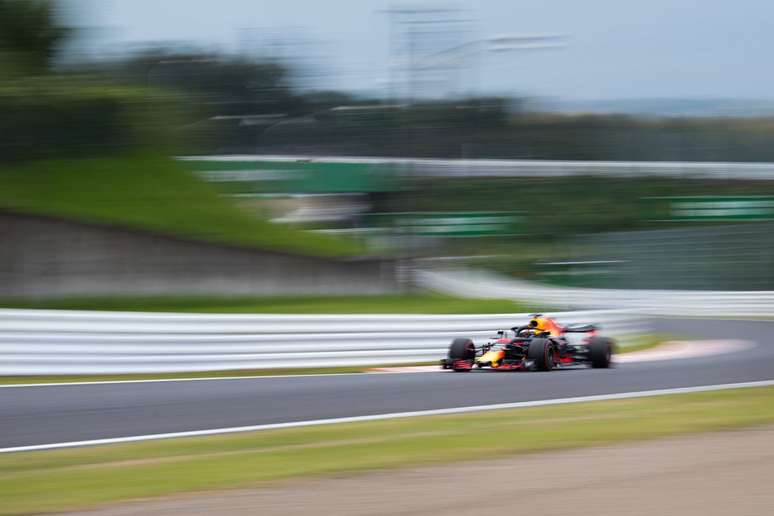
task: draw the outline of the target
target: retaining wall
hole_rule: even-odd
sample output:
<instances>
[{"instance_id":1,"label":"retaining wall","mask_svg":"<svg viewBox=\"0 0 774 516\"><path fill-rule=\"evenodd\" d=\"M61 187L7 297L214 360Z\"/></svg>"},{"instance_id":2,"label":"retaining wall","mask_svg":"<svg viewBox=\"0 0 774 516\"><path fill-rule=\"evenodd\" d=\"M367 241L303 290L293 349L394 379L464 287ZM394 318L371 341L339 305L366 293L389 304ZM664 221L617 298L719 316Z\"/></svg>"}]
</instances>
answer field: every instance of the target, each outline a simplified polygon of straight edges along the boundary
<instances>
[{"instance_id":1,"label":"retaining wall","mask_svg":"<svg viewBox=\"0 0 774 516\"><path fill-rule=\"evenodd\" d=\"M394 261L373 259L327 259L207 243L148 232L42 216L0 212L0 297L54 297L91 295L251 295L340 294L375 294L395 292L399 289Z\"/></svg>"}]
</instances>

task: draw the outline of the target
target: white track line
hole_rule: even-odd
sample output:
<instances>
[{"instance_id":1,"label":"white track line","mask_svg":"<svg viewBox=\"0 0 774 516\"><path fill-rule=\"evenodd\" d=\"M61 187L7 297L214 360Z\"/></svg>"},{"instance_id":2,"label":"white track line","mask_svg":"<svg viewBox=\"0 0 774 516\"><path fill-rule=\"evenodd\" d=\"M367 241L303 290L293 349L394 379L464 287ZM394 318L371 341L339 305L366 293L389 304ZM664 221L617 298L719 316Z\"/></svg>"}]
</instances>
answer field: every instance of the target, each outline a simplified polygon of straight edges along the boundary
<instances>
[{"instance_id":1,"label":"white track line","mask_svg":"<svg viewBox=\"0 0 774 516\"><path fill-rule=\"evenodd\" d=\"M226 380L269 379L323 377L349 376L369 375L373 373L363 372L353 372L351 373L325 373L303 374L286 374L288 375L275 374L243 376L236 376L180 378L169 378L126 380L85 381L75 382L56 382L44 383L10 384L0 384L0 388L15 388L65 386L102 385L119 384L148 383L180 382Z\"/></svg>"},{"instance_id":2,"label":"white track line","mask_svg":"<svg viewBox=\"0 0 774 516\"><path fill-rule=\"evenodd\" d=\"M403 366L389 367L373 368L368 370L369 373L378 374L386 373L395 374L417 373L440 372L448 372L450 371L441 369L439 365L427 365L425 366Z\"/></svg>"},{"instance_id":3,"label":"white track line","mask_svg":"<svg viewBox=\"0 0 774 516\"><path fill-rule=\"evenodd\" d=\"M428 410L315 420L236 427L133 436L35 445L4 448L0 448L0 453L47 450L86 446L113 444L162 439L206 436L223 434L325 425L383 420L397 418L458 414L493 410L512 409L589 402L659 396L673 394L703 392L755 387L774 386L774 379L771 380L665 389L543 400Z\"/></svg>"}]
</instances>

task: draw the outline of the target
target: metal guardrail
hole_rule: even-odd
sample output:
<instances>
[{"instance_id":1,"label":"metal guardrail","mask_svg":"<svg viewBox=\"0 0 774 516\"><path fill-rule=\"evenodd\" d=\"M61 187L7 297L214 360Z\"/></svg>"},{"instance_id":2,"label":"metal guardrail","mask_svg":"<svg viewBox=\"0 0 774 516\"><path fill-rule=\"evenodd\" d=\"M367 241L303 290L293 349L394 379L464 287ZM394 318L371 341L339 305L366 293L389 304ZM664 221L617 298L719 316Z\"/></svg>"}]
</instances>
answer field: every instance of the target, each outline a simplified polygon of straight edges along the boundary
<instances>
[{"instance_id":1,"label":"metal guardrail","mask_svg":"<svg viewBox=\"0 0 774 516\"><path fill-rule=\"evenodd\" d=\"M582 307L600 310L614 308L629 310L644 316L733 317L763 317L774 316L774 291L711 291L689 290L634 290L558 287L507 278L489 272L464 270L415 270L416 281L426 288L458 296L514 299L533 302L561 308Z\"/></svg>"},{"instance_id":2,"label":"metal guardrail","mask_svg":"<svg viewBox=\"0 0 774 516\"><path fill-rule=\"evenodd\" d=\"M774 163L704 162L655 162L531 160L469 159L441 159L331 156L257 155L188 156L179 159L218 162L251 161L276 162L298 162L369 164L390 164L404 167L417 176L460 177L557 177L588 175L610 177L665 177L684 178L774 180Z\"/></svg>"},{"instance_id":3,"label":"metal guardrail","mask_svg":"<svg viewBox=\"0 0 774 516\"><path fill-rule=\"evenodd\" d=\"M0 375L101 374L313 367L412 363L437 360L445 355L450 339L462 336L482 340L492 335L494 330L513 326L527 318L527 314L463 315L227 315L31 310L0 310ZM636 335L648 332L646 316L774 316L774 292L744 292L613 290L552 287L508 279L487 272L459 270L419 270L414 272L418 283L428 288L466 297L494 297L527 300L555 307L591 307L596 310L553 313L563 323L593 322L601 325L604 332L625 345Z\"/></svg>"},{"instance_id":4,"label":"metal guardrail","mask_svg":"<svg viewBox=\"0 0 774 516\"><path fill-rule=\"evenodd\" d=\"M438 360L445 355L451 339L462 336L483 340L492 335L496 329L515 326L527 318L528 314L459 315L217 315L29 310L0 310L0 375L32 375L132 373L342 366L412 363ZM634 335L645 332L644 323L629 312L620 310L560 313L554 314L563 323L593 322L601 325L605 334L616 338L624 344Z\"/></svg>"}]
</instances>

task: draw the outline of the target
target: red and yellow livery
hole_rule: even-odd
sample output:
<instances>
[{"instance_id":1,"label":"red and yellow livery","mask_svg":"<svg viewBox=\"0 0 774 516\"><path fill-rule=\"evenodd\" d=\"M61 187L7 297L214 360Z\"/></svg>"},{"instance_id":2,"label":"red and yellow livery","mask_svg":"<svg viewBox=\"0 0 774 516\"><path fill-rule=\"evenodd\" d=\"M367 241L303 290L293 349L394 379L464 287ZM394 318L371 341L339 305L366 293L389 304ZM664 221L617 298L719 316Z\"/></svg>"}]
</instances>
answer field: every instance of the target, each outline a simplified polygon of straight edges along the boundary
<instances>
[{"instance_id":1,"label":"red and yellow livery","mask_svg":"<svg viewBox=\"0 0 774 516\"><path fill-rule=\"evenodd\" d=\"M597 325L587 324L562 326L553 319L542 314L533 314L526 325L498 331L496 336L478 348L471 339L463 338L453 339L447 358L441 360L442 368L462 372L469 371L475 368L503 371L524 370L549 371L556 367L586 365L595 368L609 368L615 344L612 339L596 335L598 330Z\"/></svg>"}]
</instances>

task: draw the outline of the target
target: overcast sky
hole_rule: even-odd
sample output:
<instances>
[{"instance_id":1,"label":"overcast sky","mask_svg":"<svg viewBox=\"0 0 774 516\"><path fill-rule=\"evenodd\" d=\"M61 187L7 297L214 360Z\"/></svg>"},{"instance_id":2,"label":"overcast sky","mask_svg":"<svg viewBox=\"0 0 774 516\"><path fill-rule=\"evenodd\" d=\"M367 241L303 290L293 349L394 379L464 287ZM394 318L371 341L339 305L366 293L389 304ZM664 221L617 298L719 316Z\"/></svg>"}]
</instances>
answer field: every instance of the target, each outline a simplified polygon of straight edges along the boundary
<instances>
[{"instance_id":1,"label":"overcast sky","mask_svg":"<svg viewBox=\"0 0 774 516\"><path fill-rule=\"evenodd\" d=\"M559 49L482 56L476 79L465 80L484 92L570 99L613 99L647 97L774 99L774 68L771 64L774 47L774 0L467 0L458 2L409 5L456 6L467 10L465 17L476 22L478 35L554 33L567 35L566 47ZM376 0L68 0L71 16L81 26L103 28L93 33L92 45L104 49L123 48L126 43L154 42L186 42L227 50L237 50L248 42L269 41L271 34L286 33L308 41L294 52L313 56L320 69L336 69L336 75L316 78L320 87L378 91L385 88L389 74L389 22L384 10L404 3Z\"/></svg>"}]
</instances>

